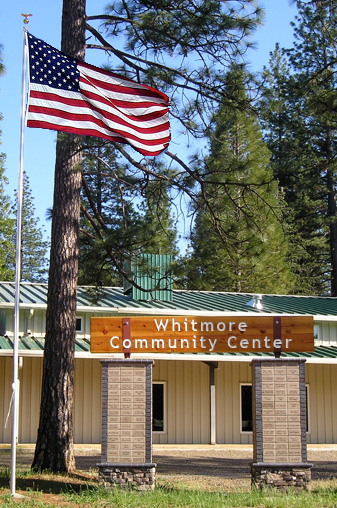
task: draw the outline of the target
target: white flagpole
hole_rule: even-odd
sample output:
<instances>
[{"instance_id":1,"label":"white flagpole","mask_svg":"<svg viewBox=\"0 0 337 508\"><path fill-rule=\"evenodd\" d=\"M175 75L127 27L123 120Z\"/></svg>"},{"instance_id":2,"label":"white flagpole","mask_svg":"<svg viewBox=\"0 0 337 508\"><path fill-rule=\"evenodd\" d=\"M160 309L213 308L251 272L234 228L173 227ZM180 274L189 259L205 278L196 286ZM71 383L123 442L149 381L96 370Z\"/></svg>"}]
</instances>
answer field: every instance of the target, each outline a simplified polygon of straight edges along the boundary
<instances>
[{"instance_id":1,"label":"white flagpole","mask_svg":"<svg viewBox=\"0 0 337 508\"><path fill-rule=\"evenodd\" d=\"M14 319L14 335L13 358L13 382L12 386L13 402L12 407L13 415L12 419L11 454L11 472L10 483L11 495L14 497L22 497L16 493L16 448L18 436L18 409L17 405L19 398L18 369L19 355L18 357L19 319L20 295L21 261L21 238L22 216L23 188L23 165L24 143L25 117L26 87L27 53L27 31L24 26L23 41L22 87L21 106L20 150L19 157L19 173L17 197L17 220L16 243L16 258L15 281L15 296ZM24 23L28 22L26 16Z\"/></svg>"}]
</instances>

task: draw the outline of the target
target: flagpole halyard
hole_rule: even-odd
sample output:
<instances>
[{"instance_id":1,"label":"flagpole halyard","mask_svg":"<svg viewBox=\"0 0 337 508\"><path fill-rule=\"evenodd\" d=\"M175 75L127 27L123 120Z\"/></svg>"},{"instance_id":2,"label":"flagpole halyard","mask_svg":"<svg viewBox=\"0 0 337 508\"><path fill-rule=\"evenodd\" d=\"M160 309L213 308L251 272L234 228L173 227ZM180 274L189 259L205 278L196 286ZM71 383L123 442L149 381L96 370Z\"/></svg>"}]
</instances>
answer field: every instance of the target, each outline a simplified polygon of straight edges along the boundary
<instances>
[{"instance_id":1,"label":"flagpole halyard","mask_svg":"<svg viewBox=\"0 0 337 508\"><path fill-rule=\"evenodd\" d=\"M22 75L21 106L20 142L19 163L19 173L17 197L16 254L15 281L14 329L13 362L13 382L12 386L13 402L12 411L13 409L12 425L11 448L11 466L10 485L11 495L17 498L22 496L16 493L16 448L18 436L18 412L19 390L18 380L19 356L18 340L19 338L19 320L20 298L21 259L21 238L22 216L23 188L23 166L24 144L26 84L27 58L27 30L24 26L23 33L23 52ZM31 14L21 14L25 17L24 21L25 25L29 22L28 17Z\"/></svg>"}]
</instances>

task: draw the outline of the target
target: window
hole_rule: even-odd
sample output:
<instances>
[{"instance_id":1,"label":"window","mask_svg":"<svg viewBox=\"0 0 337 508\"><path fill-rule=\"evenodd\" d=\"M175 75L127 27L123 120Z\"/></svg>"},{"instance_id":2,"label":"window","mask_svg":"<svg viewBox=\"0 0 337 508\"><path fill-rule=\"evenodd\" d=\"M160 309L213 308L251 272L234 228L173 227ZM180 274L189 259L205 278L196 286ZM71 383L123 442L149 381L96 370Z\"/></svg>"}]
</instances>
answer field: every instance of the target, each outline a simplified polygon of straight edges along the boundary
<instances>
[{"instance_id":1,"label":"window","mask_svg":"<svg viewBox=\"0 0 337 508\"><path fill-rule=\"evenodd\" d=\"M2 336L6 335L6 312L3 310L1 310L0 313L0 335Z\"/></svg>"},{"instance_id":2,"label":"window","mask_svg":"<svg viewBox=\"0 0 337 508\"><path fill-rule=\"evenodd\" d=\"M309 433L310 433L309 423L310 419L309 416L310 411L309 396L309 385L306 385L306 432Z\"/></svg>"},{"instance_id":3,"label":"window","mask_svg":"<svg viewBox=\"0 0 337 508\"><path fill-rule=\"evenodd\" d=\"M246 384L241 384L240 388L241 390L240 396L241 398L241 415L240 420L241 428L241 432L252 432L253 428L252 427L253 420L252 413L252 385ZM310 433L309 426L309 420L310 422L309 413L309 387L307 384L306 387L306 431Z\"/></svg>"},{"instance_id":4,"label":"window","mask_svg":"<svg viewBox=\"0 0 337 508\"><path fill-rule=\"evenodd\" d=\"M245 384L241 384L241 416L240 420L241 424L241 432L252 432L252 422L253 418L252 413L252 385Z\"/></svg>"},{"instance_id":5,"label":"window","mask_svg":"<svg viewBox=\"0 0 337 508\"><path fill-rule=\"evenodd\" d=\"M165 432L165 383L161 382L154 382L152 386L152 395L153 415L153 419L152 428L153 432Z\"/></svg>"},{"instance_id":6,"label":"window","mask_svg":"<svg viewBox=\"0 0 337 508\"><path fill-rule=\"evenodd\" d=\"M83 331L82 326L82 317L77 317L76 320L76 332L81 332Z\"/></svg>"}]
</instances>

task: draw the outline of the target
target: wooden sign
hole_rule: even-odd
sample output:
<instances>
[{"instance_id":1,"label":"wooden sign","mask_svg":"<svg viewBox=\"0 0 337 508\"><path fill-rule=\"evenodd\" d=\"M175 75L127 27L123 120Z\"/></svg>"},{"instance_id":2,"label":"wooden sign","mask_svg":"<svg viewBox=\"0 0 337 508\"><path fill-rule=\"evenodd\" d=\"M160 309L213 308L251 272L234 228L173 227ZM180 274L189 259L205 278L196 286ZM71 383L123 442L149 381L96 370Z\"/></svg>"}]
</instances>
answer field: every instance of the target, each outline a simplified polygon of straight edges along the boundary
<instances>
[{"instance_id":1,"label":"wooden sign","mask_svg":"<svg viewBox=\"0 0 337 508\"><path fill-rule=\"evenodd\" d=\"M234 315L217 317L189 316L113 317L97 317L91 318L91 353L195 353L254 352L307 352L314 351L314 325L312 316L255 316Z\"/></svg>"}]
</instances>

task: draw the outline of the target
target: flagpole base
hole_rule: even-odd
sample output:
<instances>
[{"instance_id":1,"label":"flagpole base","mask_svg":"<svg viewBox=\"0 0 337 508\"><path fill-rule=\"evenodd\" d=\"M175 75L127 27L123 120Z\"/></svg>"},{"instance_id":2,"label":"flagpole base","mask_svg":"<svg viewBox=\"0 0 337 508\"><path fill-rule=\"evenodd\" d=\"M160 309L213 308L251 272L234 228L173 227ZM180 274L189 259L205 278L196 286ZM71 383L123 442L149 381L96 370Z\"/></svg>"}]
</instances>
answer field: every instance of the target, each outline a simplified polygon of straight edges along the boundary
<instances>
[{"instance_id":1,"label":"flagpole base","mask_svg":"<svg viewBox=\"0 0 337 508\"><path fill-rule=\"evenodd\" d=\"M13 499L15 499L22 500L26 498L25 496L15 492L15 493L11 495Z\"/></svg>"}]
</instances>

